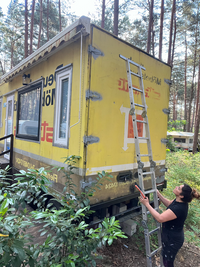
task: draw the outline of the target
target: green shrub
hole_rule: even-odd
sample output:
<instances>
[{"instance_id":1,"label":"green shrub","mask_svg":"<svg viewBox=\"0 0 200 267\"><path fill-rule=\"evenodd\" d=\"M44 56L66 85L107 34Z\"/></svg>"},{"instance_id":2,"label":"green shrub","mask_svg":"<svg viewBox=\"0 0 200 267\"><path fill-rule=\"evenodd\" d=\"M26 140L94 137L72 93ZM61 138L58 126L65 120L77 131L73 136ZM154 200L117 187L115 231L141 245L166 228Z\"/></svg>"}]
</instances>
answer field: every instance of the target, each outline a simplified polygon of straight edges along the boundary
<instances>
[{"instance_id":1,"label":"green shrub","mask_svg":"<svg viewBox=\"0 0 200 267\"><path fill-rule=\"evenodd\" d=\"M100 244L112 244L113 240L119 237L126 238L120 228L118 220L117 222L113 216L111 219L107 218L95 229L89 227L85 220L91 214L89 197L94 193L96 189L100 189L102 179L110 179L109 175L104 172L98 174L97 181L92 187L87 189L79 195L75 191L75 186L71 178L73 171L75 162L80 157L70 156L65 161L68 165L67 170L61 169L64 173L66 178L66 184L63 193L63 197L58 200L62 208L58 210L45 206L47 200L49 180L46 178L47 172L43 167L37 170L20 171L20 174L15 178L16 183L10 184L10 178L6 176L6 172L1 169L0 178L0 183L1 187L0 196L0 227L1 231L4 236L0 236L0 266L10 267L33 266L47 267L90 266L96 266L96 256L95 251ZM36 223L42 223L40 236L47 234L47 238L42 245L30 245L30 236L25 235L28 227L33 227ZM36 210L27 215L25 207L26 202L31 202L37 206Z\"/></svg>"},{"instance_id":2,"label":"green shrub","mask_svg":"<svg viewBox=\"0 0 200 267\"><path fill-rule=\"evenodd\" d=\"M192 188L196 188L200 193L200 153L193 154L186 151L178 151L174 153L167 153L166 163L168 170L166 174L167 182L167 188L163 190L163 194L166 198L171 199L176 198L172 190L178 185L186 183L190 185ZM186 229L185 234L185 238L188 242L192 242L197 245L200 246L199 240L198 236L200 231L200 208L198 200L194 199L189 205L189 209L188 216L185 223Z\"/></svg>"}]
</instances>

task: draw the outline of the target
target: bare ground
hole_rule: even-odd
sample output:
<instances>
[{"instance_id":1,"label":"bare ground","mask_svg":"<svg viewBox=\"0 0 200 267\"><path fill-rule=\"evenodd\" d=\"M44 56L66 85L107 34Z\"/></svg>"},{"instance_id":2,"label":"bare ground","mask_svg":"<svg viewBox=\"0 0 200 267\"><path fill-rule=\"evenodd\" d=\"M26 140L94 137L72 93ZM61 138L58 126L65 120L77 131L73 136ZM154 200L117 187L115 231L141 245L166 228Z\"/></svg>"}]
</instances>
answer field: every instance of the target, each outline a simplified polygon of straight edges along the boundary
<instances>
[{"instance_id":1,"label":"bare ground","mask_svg":"<svg viewBox=\"0 0 200 267\"><path fill-rule=\"evenodd\" d=\"M102 248L98 250L99 256L100 254L104 259L98 260L97 267L138 267L146 267L146 257L144 251L136 245L134 241L134 237L130 237L127 239L119 239L114 242L111 246L107 246ZM177 255L174 266L177 267L200 267L200 248L193 245L189 245L185 242L183 246ZM152 260L152 266L154 267L159 266L159 257L155 256Z\"/></svg>"},{"instance_id":2,"label":"bare ground","mask_svg":"<svg viewBox=\"0 0 200 267\"><path fill-rule=\"evenodd\" d=\"M115 240L111 246L106 246L98 249L98 254L102 259L97 260L97 267L147 267L146 262L145 249L144 245L140 244L145 241L140 239L140 243L133 234L133 236L126 239L119 239ZM177 267L200 267L200 248L196 246L185 243L177 255L174 266ZM31 234L34 238L33 243L37 243L41 244L45 241L47 236L40 236L39 228L40 230L43 225L39 224L34 227L30 228L27 233ZM159 266L159 256L154 256L152 260L153 267ZM28 212L32 211L31 207L27 205Z\"/></svg>"}]
</instances>

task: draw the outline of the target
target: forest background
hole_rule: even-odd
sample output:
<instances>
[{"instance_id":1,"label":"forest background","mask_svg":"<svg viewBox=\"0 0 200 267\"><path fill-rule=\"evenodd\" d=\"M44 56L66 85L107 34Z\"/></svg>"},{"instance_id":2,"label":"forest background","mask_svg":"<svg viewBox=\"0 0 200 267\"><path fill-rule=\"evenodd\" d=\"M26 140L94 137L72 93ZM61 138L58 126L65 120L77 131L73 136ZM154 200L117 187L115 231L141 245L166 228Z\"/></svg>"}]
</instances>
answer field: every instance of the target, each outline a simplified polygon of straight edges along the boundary
<instances>
[{"instance_id":1,"label":"forest background","mask_svg":"<svg viewBox=\"0 0 200 267\"><path fill-rule=\"evenodd\" d=\"M196 0L142 0L138 1L132 0L93 0L95 3L96 11L89 15L93 23L109 31L132 44L140 48L153 56L162 60L172 66L172 72L170 90L170 101L169 106L171 111L169 118L171 122L170 126L177 130L183 130L189 132L195 132L194 141L194 145L196 143L199 129L200 117L199 99L200 81L200 77L199 73L200 67L199 12L200 2ZM72 12L71 6L75 0L11 0L8 6L7 13L4 14L0 5L0 77L16 65L23 59L27 57L65 28L78 18L76 12ZM184 123L176 123L181 121Z\"/></svg>"}]
</instances>

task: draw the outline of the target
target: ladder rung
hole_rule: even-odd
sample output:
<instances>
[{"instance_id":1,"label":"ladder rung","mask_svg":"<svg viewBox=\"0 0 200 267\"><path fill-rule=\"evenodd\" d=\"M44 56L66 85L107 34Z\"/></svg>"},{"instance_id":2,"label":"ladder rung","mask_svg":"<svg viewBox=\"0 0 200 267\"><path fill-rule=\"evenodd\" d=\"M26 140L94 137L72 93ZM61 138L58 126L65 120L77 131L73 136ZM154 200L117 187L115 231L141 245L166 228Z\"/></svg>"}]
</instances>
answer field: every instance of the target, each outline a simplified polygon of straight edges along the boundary
<instances>
[{"instance_id":1,"label":"ladder rung","mask_svg":"<svg viewBox=\"0 0 200 267\"><path fill-rule=\"evenodd\" d=\"M157 231L160 230L160 227L158 227L154 229L149 232L149 235L151 235Z\"/></svg>"},{"instance_id":2,"label":"ladder rung","mask_svg":"<svg viewBox=\"0 0 200 267\"><path fill-rule=\"evenodd\" d=\"M152 171L150 172L143 172L142 175L148 175L154 173Z\"/></svg>"},{"instance_id":3,"label":"ladder rung","mask_svg":"<svg viewBox=\"0 0 200 267\"><path fill-rule=\"evenodd\" d=\"M153 209L157 211L159 210L159 207L155 208ZM149 210L148 212L147 210L147 214L150 214Z\"/></svg>"},{"instance_id":4,"label":"ladder rung","mask_svg":"<svg viewBox=\"0 0 200 267\"><path fill-rule=\"evenodd\" d=\"M141 77L140 75L135 73L131 71L130 72L131 74L137 76L138 78L142 78Z\"/></svg>"},{"instance_id":5,"label":"ladder rung","mask_svg":"<svg viewBox=\"0 0 200 267\"><path fill-rule=\"evenodd\" d=\"M157 191L157 189L152 189L147 191L143 192L146 194L152 193Z\"/></svg>"},{"instance_id":6,"label":"ladder rung","mask_svg":"<svg viewBox=\"0 0 200 267\"><path fill-rule=\"evenodd\" d=\"M144 123L148 123L146 121L136 120L136 122Z\"/></svg>"},{"instance_id":7,"label":"ladder rung","mask_svg":"<svg viewBox=\"0 0 200 267\"><path fill-rule=\"evenodd\" d=\"M138 137L138 139L149 140L149 138L147 137Z\"/></svg>"},{"instance_id":8,"label":"ladder rung","mask_svg":"<svg viewBox=\"0 0 200 267\"><path fill-rule=\"evenodd\" d=\"M148 157L152 155L146 154L140 154L140 157Z\"/></svg>"},{"instance_id":9,"label":"ladder rung","mask_svg":"<svg viewBox=\"0 0 200 267\"><path fill-rule=\"evenodd\" d=\"M127 60L129 64L132 64L136 66L142 68L140 69L146 70L144 67L134 62L128 58L125 57L120 54L119 57L125 60L126 62Z\"/></svg>"},{"instance_id":10,"label":"ladder rung","mask_svg":"<svg viewBox=\"0 0 200 267\"><path fill-rule=\"evenodd\" d=\"M133 87L132 88L132 89L141 93L143 93L143 91L137 88Z\"/></svg>"},{"instance_id":11,"label":"ladder rung","mask_svg":"<svg viewBox=\"0 0 200 267\"><path fill-rule=\"evenodd\" d=\"M145 108L145 106L139 104L136 104L134 105L142 108Z\"/></svg>"},{"instance_id":12,"label":"ladder rung","mask_svg":"<svg viewBox=\"0 0 200 267\"><path fill-rule=\"evenodd\" d=\"M152 252L151 253L151 257L157 253L158 251L162 249L162 246L160 246L160 247Z\"/></svg>"}]
</instances>

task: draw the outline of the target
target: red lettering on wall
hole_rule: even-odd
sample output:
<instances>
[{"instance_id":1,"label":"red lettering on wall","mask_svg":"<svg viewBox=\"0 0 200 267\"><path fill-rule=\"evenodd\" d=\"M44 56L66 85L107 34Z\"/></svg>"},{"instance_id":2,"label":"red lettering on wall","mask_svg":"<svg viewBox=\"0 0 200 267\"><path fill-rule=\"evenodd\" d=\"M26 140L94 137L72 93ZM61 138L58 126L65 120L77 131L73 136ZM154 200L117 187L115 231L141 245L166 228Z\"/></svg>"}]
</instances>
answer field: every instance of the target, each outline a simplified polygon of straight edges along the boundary
<instances>
[{"instance_id":1,"label":"red lettering on wall","mask_svg":"<svg viewBox=\"0 0 200 267\"><path fill-rule=\"evenodd\" d=\"M51 142L52 144L53 140L53 127L47 127L46 140L47 142Z\"/></svg>"},{"instance_id":2,"label":"red lettering on wall","mask_svg":"<svg viewBox=\"0 0 200 267\"><path fill-rule=\"evenodd\" d=\"M41 130L43 133L43 135L41 135L41 141L45 141L46 137L45 139L46 131L46 126L50 125L45 121L41 124Z\"/></svg>"},{"instance_id":3,"label":"red lettering on wall","mask_svg":"<svg viewBox=\"0 0 200 267\"><path fill-rule=\"evenodd\" d=\"M128 130L128 138L134 138L134 133L133 126L132 117L129 113L129 117ZM137 122L138 136L141 137L143 136L143 123L139 122ZM136 119L139 120L143 121L143 119L141 115L136 115Z\"/></svg>"},{"instance_id":4,"label":"red lettering on wall","mask_svg":"<svg viewBox=\"0 0 200 267\"><path fill-rule=\"evenodd\" d=\"M53 127L46 127L49 126L49 125L45 120L41 125L41 133L42 131L41 137L41 141L44 141L52 143L53 141Z\"/></svg>"},{"instance_id":5,"label":"red lettering on wall","mask_svg":"<svg viewBox=\"0 0 200 267\"><path fill-rule=\"evenodd\" d=\"M145 97L148 98L150 97L156 100L159 100L161 96L161 94L155 90L155 89L151 87L147 87L145 90ZM118 89L126 92L129 92L128 87L128 81L124 78L125 79L121 78L118 81L118 87L119 85ZM133 91L135 95L141 94L137 91ZM138 86L132 85L134 87L139 89L139 87Z\"/></svg>"},{"instance_id":6,"label":"red lettering on wall","mask_svg":"<svg viewBox=\"0 0 200 267\"><path fill-rule=\"evenodd\" d=\"M146 98L152 97L154 99L159 100L161 95L160 93L156 92L154 88L151 87L147 87L145 90L145 97L148 97Z\"/></svg>"},{"instance_id":7,"label":"red lettering on wall","mask_svg":"<svg viewBox=\"0 0 200 267\"><path fill-rule=\"evenodd\" d=\"M125 79L120 78L118 81L118 86L121 86L119 87L118 88L118 89L123 91L128 92L129 91L128 88L128 81Z\"/></svg>"}]
</instances>

